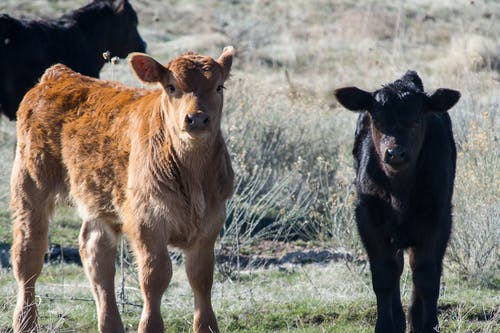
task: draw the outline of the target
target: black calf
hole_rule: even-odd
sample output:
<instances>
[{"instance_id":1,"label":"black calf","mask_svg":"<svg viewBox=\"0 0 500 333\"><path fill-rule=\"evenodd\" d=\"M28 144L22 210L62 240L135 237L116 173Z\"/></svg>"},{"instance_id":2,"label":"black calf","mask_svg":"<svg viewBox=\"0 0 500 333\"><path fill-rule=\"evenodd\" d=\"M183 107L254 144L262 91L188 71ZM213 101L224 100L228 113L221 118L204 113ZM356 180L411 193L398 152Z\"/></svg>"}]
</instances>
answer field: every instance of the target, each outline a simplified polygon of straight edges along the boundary
<instances>
[{"instance_id":1,"label":"black calf","mask_svg":"<svg viewBox=\"0 0 500 333\"><path fill-rule=\"evenodd\" d=\"M406 324L400 297L399 282L403 267L403 249L409 249L410 263L413 273L413 291L408 320L411 332L438 332L437 305L443 258L451 230L451 203L455 173L456 153L450 118L447 112L460 98L460 92L448 89L439 89L431 95L425 94L422 82L416 72L409 71L400 79L374 92L367 92L354 87L341 88L335 91L336 98L347 109L360 112L357 124L353 154L355 160L357 193L356 218L359 232L370 261L373 287L377 300L378 315L375 332L380 333L405 332Z\"/></svg>"},{"instance_id":2,"label":"black calf","mask_svg":"<svg viewBox=\"0 0 500 333\"><path fill-rule=\"evenodd\" d=\"M127 0L95 0L89 4L57 19L44 20L17 19L5 14L0 14L0 112L12 120L16 119L17 108L25 93L34 86L39 78L47 68L56 63L62 63L83 74L98 77L99 73L105 62L102 55L104 51L109 50L113 56L125 57L129 53L133 51L143 52L146 47L137 30L137 15Z\"/></svg>"}]
</instances>

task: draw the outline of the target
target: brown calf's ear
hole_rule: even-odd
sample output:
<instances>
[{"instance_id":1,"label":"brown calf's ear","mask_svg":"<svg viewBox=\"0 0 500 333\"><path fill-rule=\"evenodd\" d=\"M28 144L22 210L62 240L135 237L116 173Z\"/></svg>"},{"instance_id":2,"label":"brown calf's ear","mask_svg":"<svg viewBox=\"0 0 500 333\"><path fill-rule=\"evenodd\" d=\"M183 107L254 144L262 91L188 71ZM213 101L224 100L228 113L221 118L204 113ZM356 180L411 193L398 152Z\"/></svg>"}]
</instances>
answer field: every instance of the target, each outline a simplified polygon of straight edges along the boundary
<instances>
[{"instance_id":1,"label":"brown calf's ear","mask_svg":"<svg viewBox=\"0 0 500 333\"><path fill-rule=\"evenodd\" d=\"M335 89L334 94L339 103L349 110L354 111L361 111L368 110L372 107L373 103L373 97L371 93L360 89L356 87L344 87L346 88Z\"/></svg>"},{"instance_id":2,"label":"brown calf's ear","mask_svg":"<svg viewBox=\"0 0 500 333\"><path fill-rule=\"evenodd\" d=\"M141 53L132 53L130 57L130 64L137 77L142 81L146 83L157 83L161 81L165 74L168 70L162 65L154 59L148 55Z\"/></svg>"},{"instance_id":3,"label":"brown calf's ear","mask_svg":"<svg viewBox=\"0 0 500 333\"><path fill-rule=\"evenodd\" d=\"M221 65L223 72L223 80L225 81L228 79L232 64L232 60L235 52L235 50L233 46L226 46L223 50L222 54L220 56L217 60L217 62Z\"/></svg>"},{"instance_id":4,"label":"brown calf's ear","mask_svg":"<svg viewBox=\"0 0 500 333\"><path fill-rule=\"evenodd\" d=\"M447 111L451 108L457 103L461 96L460 92L452 89L440 88L435 91L434 93L427 97L426 103L427 111L432 112L443 112Z\"/></svg>"}]
</instances>

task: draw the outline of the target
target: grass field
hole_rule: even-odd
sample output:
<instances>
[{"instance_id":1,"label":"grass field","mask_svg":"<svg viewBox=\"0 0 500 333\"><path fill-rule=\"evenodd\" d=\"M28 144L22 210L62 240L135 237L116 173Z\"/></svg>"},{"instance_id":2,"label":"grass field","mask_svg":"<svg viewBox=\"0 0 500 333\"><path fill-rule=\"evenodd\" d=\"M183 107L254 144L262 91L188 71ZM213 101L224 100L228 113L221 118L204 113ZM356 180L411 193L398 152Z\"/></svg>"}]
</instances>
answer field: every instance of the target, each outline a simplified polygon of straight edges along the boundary
<instances>
[{"instance_id":1,"label":"grass field","mask_svg":"<svg viewBox=\"0 0 500 333\"><path fill-rule=\"evenodd\" d=\"M216 276L213 293L214 308L218 316L220 329L225 332L372 332L376 314L368 270L342 263L246 271L233 275L231 279L219 272ZM46 267L38 287L40 313L44 332L95 332L97 325L95 310L90 294L90 289L80 267L72 265ZM455 274L446 271L440 301L440 315L442 332L498 332L498 324L500 319L498 290L479 287L464 281ZM163 316L167 323L167 332L191 332L192 318L192 297L182 266L176 265L172 282L164 298ZM140 292L131 272L127 272L127 302L122 313L127 330L133 333L137 327L141 309ZM2 271L0 275L0 301L3 305L0 317L0 332L6 332L15 298L15 287L9 272ZM408 272L405 272L402 287L403 299L408 303L410 288Z\"/></svg>"},{"instance_id":2,"label":"grass field","mask_svg":"<svg viewBox=\"0 0 500 333\"><path fill-rule=\"evenodd\" d=\"M237 51L231 78L227 83L223 127L237 177L235 195L227 206L230 219L217 246L235 252L250 251L263 240L277 240L275 235L290 235L311 246L342 248L362 258L364 253L355 230L352 207L355 200L351 151L356 115L342 109L334 100L332 90L351 84L370 91L396 79L409 69L418 70L428 92L443 86L461 91L462 100L450 111L458 150L457 175L454 199L454 229L446 257L440 301L440 319L443 332L500 332L500 120L500 1L441 0L382 1L334 0L297 1L131 0L139 15L141 34L148 43L148 52L163 62L189 49L217 57L225 45L234 45ZM375 298L370 285L369 270L363 265L340 263L243 270L218 265L213 295L214 306L223 332L372 332L375 316ZM41 321L46 332L95 332L96 317L89 286L80 267L69 265L47 265L38 284ZM192 298L181 264L175 267L174 279L163 301L168 332L191 332ZM15 124L0 118L0 242L11 243L11 229L8 209L9 179L15 140ZM18 16L57 16L87 2L83 0L2 0L0 12ZM50 242L76 247L80 220L69 207L60 207L51 223ZM124 271L127 304L123 308L123 318L130 333L137 328L141 301L133 266ZM9 332L16 285L9 270L0 268L0 332ZM125 62L106 65L101 73L102 78L139 86ZM405 270L402 288L406 305L409 298L410 278ZM273 221L272 228L260 228L262 220Z\"/></svg>"}]
</instances>

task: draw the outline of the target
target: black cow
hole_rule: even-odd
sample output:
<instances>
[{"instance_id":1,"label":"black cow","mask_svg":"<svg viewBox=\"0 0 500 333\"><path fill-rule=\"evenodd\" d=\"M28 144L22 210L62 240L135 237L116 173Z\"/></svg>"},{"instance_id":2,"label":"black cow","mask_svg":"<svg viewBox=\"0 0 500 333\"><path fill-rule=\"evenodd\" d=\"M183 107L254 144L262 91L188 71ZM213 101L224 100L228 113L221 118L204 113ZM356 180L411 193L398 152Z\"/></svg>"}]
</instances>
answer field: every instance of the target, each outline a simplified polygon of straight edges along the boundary
<instances>
[{"instance_id":1,"label":"black cow","mask_svg":"<svg viewBox=\"0 0 500 333\"><path fill-rule=\"evenodd\" d=\"M16 117L16 110L25 93L32 87L47 68L56 63L62 63L83 74L98 77L99 73L105 62L102 53L109 50L112 56L125 57L132 51L145 52L145 44L137 30L138 19L136 13L127 0L96 0L89 4L57 19L49 20L16 19L6 14L0 14L0 111L13 121Z\"/></svg>"},{"instance_id":2,"label":"black cow","mask_svg":"<svg viewBox=\"0 0 500 333\"><path fill-rule=\"evenodd\" d=\"M347 109L360 112L357 124L353 153L355 162L357 195L356 218L359 233L369 258L373 288L376 295L378 316L375 331L379 333L405 332L406 323L400 297L399 279L403 269L403 250L409 249L410 264L413 274L413 289L408 321L411 332L438 332L437 305L443 260L452 225L451 205L456 165L456 150L452 132L451 121L447 111L461 98L458 90L440 89L429 95L425 93L422 82L416 72L408 71L402 78L384 86L375 92L367 92L354 87L341 88L335 91L336 98Z\"/></svg>"}]
</instances>

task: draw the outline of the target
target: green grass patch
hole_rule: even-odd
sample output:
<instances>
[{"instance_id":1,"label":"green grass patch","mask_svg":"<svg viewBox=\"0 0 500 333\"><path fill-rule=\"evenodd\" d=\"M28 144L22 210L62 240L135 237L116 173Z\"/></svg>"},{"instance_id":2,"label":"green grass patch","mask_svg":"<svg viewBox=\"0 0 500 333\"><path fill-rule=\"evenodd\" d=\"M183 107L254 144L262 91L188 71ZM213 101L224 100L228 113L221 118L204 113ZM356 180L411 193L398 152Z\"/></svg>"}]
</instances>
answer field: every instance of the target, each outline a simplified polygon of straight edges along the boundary
<instances>
[{"instance_id":1,"label":"green grass patch","mask_svg":"<svg viewBox=\"0 0 500 333\"><path fill-rule=\"evenodd\" d=\"M265 332L372 332L376 319L375 297L372 291L364 287L370 281L368 276L348 269L342 264L332 264L327 266L311 265L286 271L274 269L240 272L246 277L238 281L225 280L214 283L213 297L214 307L222 332L254 333ZM89 285L81 267L73 265L51 265L45 267L37 285L40 319L44 331L59 332L96 332L97 319ZM462 280L453 275L444 275L443 282L444 288L439 303L439 318L443 332L494 332L499 322L499 297L496 289L484 288ZM192 332L192 295L184 275L184 266L174 266L174 277L163 299L162 311L167 333ZM127 301L121 316L128 332L136 332L140 316L142 301L135 277L136 273L131 267L126 273L126 285ZM15 298L15 285L11 271L1 270L0 278L0 332L9 332ZM402 298L406 310L408 304L409 295L405 293ZM339 285L350 285L348 289L339 289ZM310 292L312 286L317 292ZM119 286L119 276L115 282Z\"/></svg>"}]
</instances>

